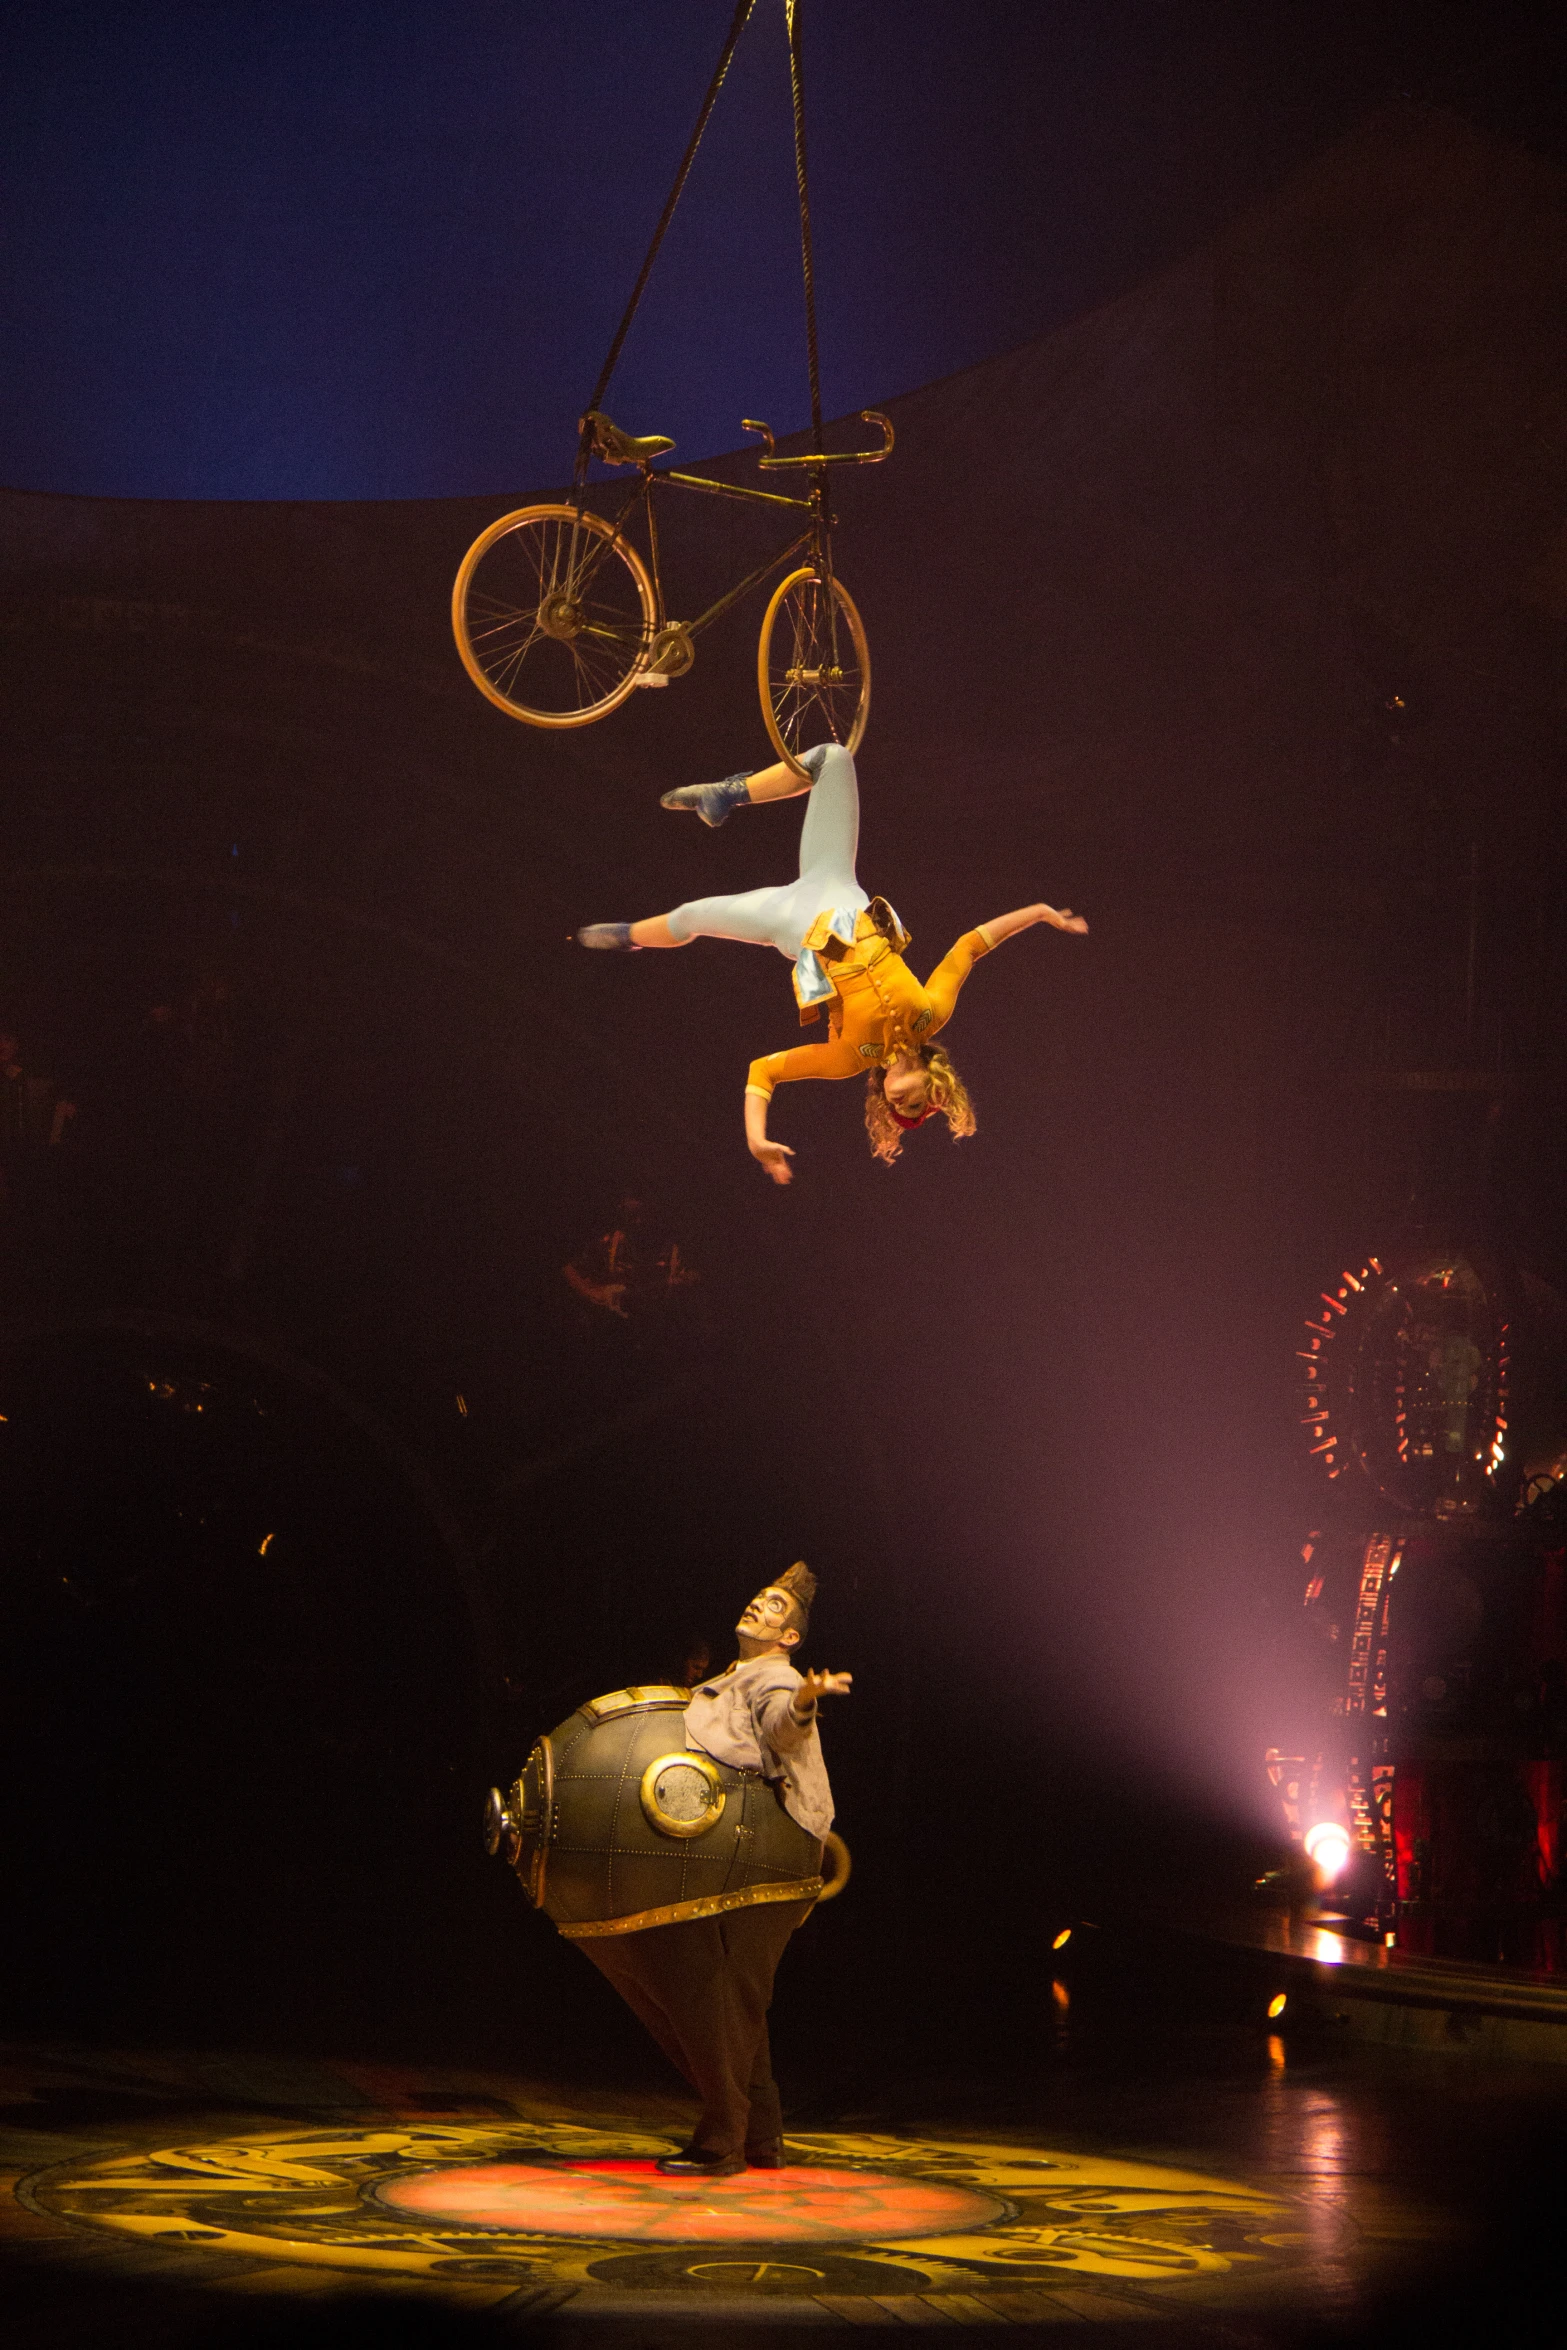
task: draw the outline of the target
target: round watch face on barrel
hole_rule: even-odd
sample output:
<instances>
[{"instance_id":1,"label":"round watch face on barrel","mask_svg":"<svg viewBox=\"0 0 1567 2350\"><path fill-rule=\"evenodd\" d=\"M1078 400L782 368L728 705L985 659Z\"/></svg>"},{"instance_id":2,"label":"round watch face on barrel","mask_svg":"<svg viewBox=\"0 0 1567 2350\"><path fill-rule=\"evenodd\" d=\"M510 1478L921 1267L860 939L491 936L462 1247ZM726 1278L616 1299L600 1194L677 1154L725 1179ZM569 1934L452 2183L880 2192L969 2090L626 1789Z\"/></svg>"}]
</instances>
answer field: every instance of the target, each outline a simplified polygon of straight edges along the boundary
<instances>
[{"instance_id":1,"label":"round watch face on barrel","mask_svg":"<svg viewBox=\"0 0 1567 2350\"><path fill-rule=\"evenodd\" d=\"M685 1751L656 1757L646 1768L640 1786L641 1807L650 1824L664 1834L681 1839L701 1835L720 1818L725 1806L725 1792L717 1770L705 1755Z\"/></svg>"}]
</instances>

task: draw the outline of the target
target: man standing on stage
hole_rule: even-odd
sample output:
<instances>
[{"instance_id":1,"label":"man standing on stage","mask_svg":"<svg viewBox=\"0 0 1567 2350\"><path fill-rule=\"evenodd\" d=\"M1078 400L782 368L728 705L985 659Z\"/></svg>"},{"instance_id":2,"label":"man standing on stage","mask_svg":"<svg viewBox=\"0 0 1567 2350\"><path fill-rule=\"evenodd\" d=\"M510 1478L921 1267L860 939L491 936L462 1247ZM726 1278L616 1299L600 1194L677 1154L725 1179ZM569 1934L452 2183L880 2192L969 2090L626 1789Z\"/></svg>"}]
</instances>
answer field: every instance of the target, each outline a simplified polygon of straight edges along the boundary
<instances>
[{"instance_id":1,"label":"man standing on stage","mask_svg":"<svg viewBox=\"0 0 1567 2350\"><path fill-rule=\"evenodd\" d=\"M673 2175L721 2177L752 2167L783 2167L781 2108L771 2070L767 2018L775 1972L789 1936L813 1906L805 1901L768 1903L578 1944L618 1990L702 2099L702 2112L689 2146L657 2165ZM694 1689L684 1718L687 1746L730 1768L755 1771L776 1784L786 1810L809 1835L824 1840L834 1815L816 1720L818 1699L851 1690L850 1673L798 1672L791 1659L806 1633L817 1580L801 1561L749 1601L735 1629L740 1654L736 1662Z\"/></svg>"}]
</instances>

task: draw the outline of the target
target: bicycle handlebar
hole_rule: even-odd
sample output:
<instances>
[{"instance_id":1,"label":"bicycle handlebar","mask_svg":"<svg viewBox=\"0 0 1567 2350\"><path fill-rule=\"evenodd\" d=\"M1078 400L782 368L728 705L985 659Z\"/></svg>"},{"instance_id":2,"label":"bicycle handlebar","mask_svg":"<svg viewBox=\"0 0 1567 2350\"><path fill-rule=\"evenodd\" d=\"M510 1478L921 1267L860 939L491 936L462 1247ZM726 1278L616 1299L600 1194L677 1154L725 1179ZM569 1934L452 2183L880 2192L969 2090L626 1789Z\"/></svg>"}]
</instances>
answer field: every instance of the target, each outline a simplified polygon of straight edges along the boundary
<instances>
[{"instance_id":1,"label":"bicycle handlebar","mask_svg":"<svg viewBox=\"0 0 1567 2350\"><path fill-rule=\"evenodd\" d=\"M742 419L742 430L760 435L766 444L766 453L757 459L760 469L801 468L822 467L839 463L869 464L883 462L895 446L895 431L890 419L880 411L865 410L860 412L861 420L878 426L884 438L880 449L844 452L816 452L799 456L779 457L774 454L775 440L769 425L757 420Z\"/></svg>"}]
</instances>

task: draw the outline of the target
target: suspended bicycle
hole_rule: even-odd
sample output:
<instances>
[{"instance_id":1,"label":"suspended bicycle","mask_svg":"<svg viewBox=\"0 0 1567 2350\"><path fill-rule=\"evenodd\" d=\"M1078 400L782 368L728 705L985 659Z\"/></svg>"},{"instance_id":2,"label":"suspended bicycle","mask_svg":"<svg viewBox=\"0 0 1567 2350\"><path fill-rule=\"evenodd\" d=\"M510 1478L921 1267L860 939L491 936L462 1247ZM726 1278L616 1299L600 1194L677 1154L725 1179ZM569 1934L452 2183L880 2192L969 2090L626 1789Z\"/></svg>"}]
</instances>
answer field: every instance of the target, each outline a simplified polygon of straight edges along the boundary
<instances>
[{"instance_id":1,"label":"suspended bicycle","mask_svg":"<svg viewBox=\"0 0 1567 2350\"><path fill-rule=\"evenodd\" d=\"M762 437L761 470L795 469L810 476L805 496L725 482L658 464L675 448L670 438L623 433L602 410L611 376L754 0L739 0L724 50L635 288L580 425L572 498L523 508L492 523L466 552L454 585L451 611L457 647L469 676L491 703L527 723L551 729L590 725L620 706L639 687L665 686L692 667L696 636L781 570L763 615L756 672L764 724L779 755L797 768L800 751L825 738L858 749L870 709L870 658L860 614L833 567L829 472L834 464L882 462L894 446L893 426L879 411L860 412L882 434L880 447L828 453L823 445L797 0L786 0L812 415L811 450L780 457L768 426L746 418L741 427ZM692 620L669 616L660 568L656 502L668 487L771 507L791 515L791 537ZM637 484L607 518L587 505L589 469L595 459L611 467L636 469Z\"/></svg>"}]
</instances>

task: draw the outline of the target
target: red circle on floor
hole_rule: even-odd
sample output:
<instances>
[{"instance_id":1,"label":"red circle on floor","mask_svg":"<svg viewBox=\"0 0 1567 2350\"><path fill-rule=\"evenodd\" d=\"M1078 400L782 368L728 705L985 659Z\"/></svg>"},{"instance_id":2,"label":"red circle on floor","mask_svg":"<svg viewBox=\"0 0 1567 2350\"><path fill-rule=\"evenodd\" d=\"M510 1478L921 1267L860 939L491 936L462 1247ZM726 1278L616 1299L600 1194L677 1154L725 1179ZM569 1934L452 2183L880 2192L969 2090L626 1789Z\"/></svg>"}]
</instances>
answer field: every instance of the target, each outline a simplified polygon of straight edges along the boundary
<instances>
[{"instance_id":1,"label":"red circle on floor","mask_svg":"<svg viewBox=\"0 0 1567 2350\"><path fill-rule=\"evenodd\" d=\"M996 2199L944 2181L868 2171L801 2165L774 2171L749 2170L715 2181L662 2175L652 2159L601 2159L534 2163L496 2163L428 2171L384 2182L375 2192L382 2203L421 2219L532 2233L663 2242L855 2241L943 2234L986 2226L1005 2216L1006 2206Z\"/></svg>"}]
</instances>

